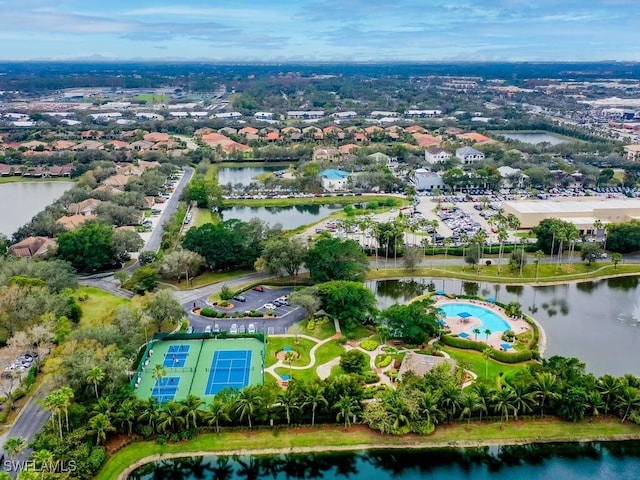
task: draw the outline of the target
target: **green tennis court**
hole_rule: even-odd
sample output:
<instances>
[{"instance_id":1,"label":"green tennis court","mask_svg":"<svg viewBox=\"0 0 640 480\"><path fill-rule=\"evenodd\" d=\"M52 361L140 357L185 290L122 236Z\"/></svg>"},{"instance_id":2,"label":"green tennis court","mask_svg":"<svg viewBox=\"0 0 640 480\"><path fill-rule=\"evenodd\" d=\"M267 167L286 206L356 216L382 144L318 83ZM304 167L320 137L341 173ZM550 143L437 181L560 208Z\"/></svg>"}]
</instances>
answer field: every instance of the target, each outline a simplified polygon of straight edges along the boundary
<instances>
[{"instance_id":1,"label":"green tennis court","mask_svg":"<svg viewBox=\"0 0 640 480\"><path fill-rule=\"evenodd\" d=\"M191 393L208 403L221 390L227 388L239 389L249 385L261 384L263 380L263 357L264 345L260 340L253 338L232 338L228 339L201 339L155 340L149 348L132 382L132 387L139 398L146 399L153 397L162 403L171 400L181 400ZM164 377L159 379L152 376L156 364L163 365L165 372Z\"/></svg>"}]
</instances>

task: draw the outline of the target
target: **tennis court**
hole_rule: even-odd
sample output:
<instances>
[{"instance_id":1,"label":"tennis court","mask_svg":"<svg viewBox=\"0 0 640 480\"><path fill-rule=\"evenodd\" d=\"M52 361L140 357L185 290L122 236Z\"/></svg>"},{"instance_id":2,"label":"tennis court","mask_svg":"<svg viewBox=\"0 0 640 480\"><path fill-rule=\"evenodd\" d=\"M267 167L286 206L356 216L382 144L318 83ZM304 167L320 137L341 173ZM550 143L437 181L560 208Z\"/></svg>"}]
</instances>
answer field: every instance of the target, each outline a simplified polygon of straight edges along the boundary
<instances>
[{"instance_id":1,"label":"tennis court","mask_svg":"<svg viewBox=\"0 0 640 480\"><path fill-rule=\"evenodd\" d=\"M228 387L240 389L248 385L249 381L249 374L251 366L251 358L252 354L251 350L234 350L232 351L215 351L213 357L207 385L205 392L206 395L214 395L223 389Z\"/></svg>"},{"instance_id":2,"label":"tennis court","mask_svg":"<svg viewBox=\"0 0 640 480\"><path fill-rule=\"evenodd\" d=\"M174 339L164 338L153 341L130 384L138 397L145 400L152 396L162 403L172 400L180 401L186 398L190 393L197 396L207 403L211 401L216 394L225 388L237 389L263 383L263 366L264 345L262 341L252 338L238 338L218 339L200 338L186 339L182 338ZM165 370L163 378L156 380L153 375L159 364Z\"/></svg>"},{"instance_id":3,"label":"tennis court","mask_svg":"<svg viewBox=\"0 0 640 480\"><path fill-rule=\"evenodd\" d=\"M165 377L156 381L152 391L152 397L156 399L158 402L163 403L173 400L178 390L178 386L180 381L180 377Z\"/></svg>"},{"instance_id":4,"label":"tennis court","mask_svg":"<svg viewBox=\"0 0 640 480\"><path fill-rule=\"evenodd\" d=\"M182 345L170 345L164 359L163 366L166 368L172 367L173 368L181 368L185 366L187 358L189 355L190 345L180 344Z\"/></svg>"}]
</instances>

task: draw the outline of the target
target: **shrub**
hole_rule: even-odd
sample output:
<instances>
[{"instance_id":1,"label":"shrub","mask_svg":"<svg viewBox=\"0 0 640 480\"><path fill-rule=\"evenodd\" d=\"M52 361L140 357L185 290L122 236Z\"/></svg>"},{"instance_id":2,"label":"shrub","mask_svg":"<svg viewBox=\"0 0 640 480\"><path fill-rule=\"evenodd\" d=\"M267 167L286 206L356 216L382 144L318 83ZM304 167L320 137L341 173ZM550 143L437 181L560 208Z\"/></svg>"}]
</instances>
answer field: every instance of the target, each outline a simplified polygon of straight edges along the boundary
<instances>
[{"instance_id":1,"label":"shrub","mask_svg":"<svg viewBox=\"0 0 640 480\"><path fill-rule=\"evenodd\" d=\"M368 351L372 351L376 349L378 347L379 343L376 341L372 339L368 339L361 342L360 343L361 348Z\"/></svg>"},{"instance_id":2,"label":"shrub","mask_svg":"<svg viewBox=\"0 0 640 480\"><path fill-rule=\"evenodd\" d=\"M307 324L306 328L308 331L312 331L315 329L315 325L316 325L314 320L312 319L310 319Z\"/></svg>"},{"instance_id":3,"label":"shrub","mask_svg":"<svg viewBox=\"0 0 640 480\"><path fill-rule=\"evenodd\" d=\"M105 448L96 446L97 447L92 448L89 456L87 460L88 464L90 468L93 473L97 473L102 466L105 462L107 458Z\"/></svg>"},{"instance_id":4,"label":"shrub","mask_svg":"<svg viewBox=\"0 0 640 480\"><path fill-rule=\"evenodd\" d=\"M178 442L182 439L180 434L178 433L174 433L170 435L170 440L172 443L176 443Z\"/></svg>"},{"instance_id":5,"label":"shrub","mask_svg":"<svg viewBox=\"0 0 640 480\"><path fill-rule=\"evenodd\" d=\"M35 383L37 372L37 368L35 367L31 367L25 379L25 384L24 382L25 389L29 390L34 383Z\"/></svg>"},{"instance_id":6,"label":"shrub","mask_svg":"<svg viewBox=\"0 0 640 480\"><path fill-rule=\"evenodd\" d=\"M466 340L456 336L445 335L441 337L442 343L456 348L469 349L483 352L487 347L486 343L476 341ZM492 357L496 360L505 363L518 363L530 360L533 356L532 350L524 350L512 353L497 350L493 350Z\"/></svg>"},{"instance_id":7,"label":"shrub","mask_svg":"<svg viewBox=\"0 0 640 480\"><path fill-rule=\"evenodd\" d=\"M392 355L385 355L376 365L381 368L382 368L386 367L392 363L393 357Z\"/></svg>"},{"instance_id":8,"label":"shrub","mask_svg":"<svg viewBox=\"0 0 640 480\"><path fill-rule=\"evenodd\" d=\"M348 342L348 338L345 336L343 335L337 339L338 343L342 345L346 344Z\"/></svg>"},{"instance_id":9,"label":"shrub","mask_svg":"<svg viewBox=\"0 0 640 480\"><path fill-rule=\"evenodd\" d=\"M202 308L200 312L201 315L207 317L216 317L218 314L219 313L215 310L214 309L205 307L206 308Z\"/></svg>"},{"instance_id":10,"label":"shrub","mask_svg":"<svg viewBox=\"0 0 640 480\"><path fill-rule=\"evenodd\" d=\"M367 384L377 383L380 379L378 375L374 372L370 371L368 371L364 373L364 382Z\"/></svg>"},{"instance_id":11,"label":"shrub","mask_svg":"<svg viewBox=\"0 0 640 480\"><path fill-rule=\"evenodd\" d=\"M231 300L234 296L234 291L226 284L221 287L220 296L221 300Z\"/></svg>"},{"instance_id":12,"label":"shrub","mask_svg":"<svg viewBox=\"0 0 640 480\"><path fill-rule=\"evenodd\" d=\"M218 302L218 306L223 307L227 307L229 306L229 302L226 300L221 300Z\"/></svg>"},{"instance_id":13,"label":"shrub","mask_svg":"<svg viewBox=\"0 0 640 480\"><path fill-rule=\"evenodd\" d=\"M315 319L315 323L318 325L324 325L329 323L330 321L329 317L325 316L319 319Z\"/></svg>"},{"instance_id":14,"label":"shrub","mask_svg":"<svg viewBox=\"0 0 640 480\"><path fill-rule=\"evenodd\" d=\"M164 435L158 435L156 439L156 443L159 445L165 445L167 441L166 436Z\"/></svg>"}]
</instances>

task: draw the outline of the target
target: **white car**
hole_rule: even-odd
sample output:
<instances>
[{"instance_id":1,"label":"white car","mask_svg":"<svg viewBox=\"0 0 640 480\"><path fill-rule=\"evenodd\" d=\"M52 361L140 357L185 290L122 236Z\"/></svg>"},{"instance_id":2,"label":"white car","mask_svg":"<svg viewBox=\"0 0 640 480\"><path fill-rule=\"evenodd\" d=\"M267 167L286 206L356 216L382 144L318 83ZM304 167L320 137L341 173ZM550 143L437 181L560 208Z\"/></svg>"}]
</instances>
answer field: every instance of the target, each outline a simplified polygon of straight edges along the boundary
<instances>
[{"instance_id":1,"label":"white car","mask_svg":"<svg viewBox=\"0 0 640 480\"><path fill-rule=\"evenodd\" d=\"M206 325L204 331L204 333L211 333L212 329L211 325Z\"/></svg>"},{"instance_id":2,"label":"white car","mask_svg":"<svg viewBox=\"0 0 640 480\"><path fill-rule=\"evenodd\" d=\"M256 328L254 324L252 323L248 325L247 329L247 333L251 334L255 334L256 332Z\"/></svg>"},{"instance_id":3,"label":"white car","mask_svg":"<svg viewBox=\"0 0 640 480\"><path fill-rule=\"evenodd\" d=\"M266 310L275 310L276 308L276 306L275 305L271 303L268 303L263 306L263 308Z\"/></svg>"},{"instance_id":4,"label":"white car","mask_svg":"<svg viewBox=\"0 0 640 480\"><path fill-rule=\"evenodd\" d=\"M234 323L234 324L231 325L230 330L230 334L237 334L238 332L238 325Z\"/></svg>"}]
</instances>

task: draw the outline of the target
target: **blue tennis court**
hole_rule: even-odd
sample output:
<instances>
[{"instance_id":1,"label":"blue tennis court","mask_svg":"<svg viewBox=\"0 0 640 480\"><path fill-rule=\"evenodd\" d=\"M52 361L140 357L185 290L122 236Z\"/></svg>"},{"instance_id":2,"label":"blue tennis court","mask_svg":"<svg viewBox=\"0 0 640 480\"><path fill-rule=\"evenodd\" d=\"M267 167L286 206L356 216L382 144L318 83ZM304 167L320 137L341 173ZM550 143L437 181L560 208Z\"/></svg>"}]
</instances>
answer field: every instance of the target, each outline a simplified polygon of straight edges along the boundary
<instances>
[{"instance_id":1,"label":"blue tennis court","mask_svg":"<svg viewBox=\"0 0 640 480\"><path fill-rule=\"evenodd\" d=\"M168 350L167 354L165 356L163 364L164 368L179 368L184 367L187 358L189 354L190 345L171 345Z\"/></svg>"},{"instance_id":2,"label":"blue tennis court","mask_svg":"<svg viewBox=\"0 0 640 480\"><path fill-rule=\"evenodd\" d=\"M228 351L215 351L213 357L207 385L205 395L214 395L225 388L229 387L237 389L243 388L249 384L252 350L232 350Z\"/></svg>"},{"instance_id":3,"label":"blue tennis court","mask_svg":"<svg viewBox=\"0 0 640 480\"><path fill-rule=\"evenodd\" d=\"M173 400L177 392L180 379L180 377L165 377L156 381L155 385L152 391L152 397L156 399L158 402L163 403Z\"/></svg>"}]
</instances>

